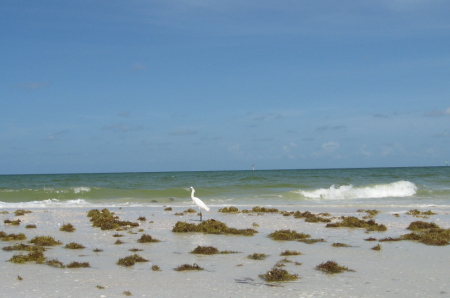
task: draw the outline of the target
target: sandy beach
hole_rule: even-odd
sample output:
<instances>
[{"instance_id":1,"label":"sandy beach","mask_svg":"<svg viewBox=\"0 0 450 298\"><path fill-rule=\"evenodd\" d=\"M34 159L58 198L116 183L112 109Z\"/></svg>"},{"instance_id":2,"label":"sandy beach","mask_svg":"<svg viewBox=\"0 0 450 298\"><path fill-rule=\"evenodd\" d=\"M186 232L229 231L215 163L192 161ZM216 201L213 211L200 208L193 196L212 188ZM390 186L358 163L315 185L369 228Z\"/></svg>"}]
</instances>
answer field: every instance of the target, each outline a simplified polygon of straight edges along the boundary
<instances>
[{"instance_id":1,"label":"sandy beach","mask_svg":"<svg viewBox=\"0 0 450 298\"><path fill-rule=\"evenodd\" d=\"M212 219L223 222L229 227L241 229L252 228L258 231L254 236L218 235L191 232L187 233L173 233L172 229L178 221L199 224L199 217L195 214L174 215L187 210L185 206L174 206L171 211L165 211L163 206L141 208L135 207L107 208L122 220L138 222L139 226L124 231L104 230L93 226L86 214L91 208L27 208L32 212L16 217L13 209L3 209L0 231L10 234L24 233L28 239L20 241L0 241L2 248L19 243L27 243L36 236L51 236L64 244L47 248L44 253L47 260L56 259L67 265L72 261L89 262L90 268L58 268L33 262L18 264L7 261L14 255L26 252L0 250L2 290L0 296L5 297L123 297L127 295L138 297L265 297L273 296L294 297L387 297L391 296L414 297L450 297L450 285L448 281L448 246L433 246L411 241L380 242L363 240L371 237L378 239L400 236L411 232L406 229L412 221L424 221L433 222L446 229L450 228L450 211L448 207L428 207L420 211L432 210L437 214L426 218L419 218L406 214L409 208L391 207L376 208L381 212L372 219L388 228L386 232L367 232L361 228L327 228L325 223L308 223L303 219L276 213L245 213L229 214L218 212L219 207L212 206L211 211L203 214L203 220ZM309 208L292 206L271 206L283 211L310 211L314 213L328 212L334 223L341 216L354 216L361 218L366 214L351 206L313 206ZM275 241L268 237L270 233L283 229L288 229L310 234L312 238L326 240L312 244L295 241ZM293 274L298 274L298 280L286 282L267 282L258 276L267 272L282 259L286 259L282 268ZM336 274L327 274L316 269L316 266L330 260L354 270ZM231 254L199 255L190 252L198 246L213 246L222 251L238 251ZM126 267L117 265L118 260L136 253L149 261ZM197 264L205 270L177 272L173 269L183 264ZM137 241L144 233L161 242L141 243ZM254 260L247 257L254 253L263 253L269 256L263 260ZM66 249L65 244L73 242L84 245L85 249ZM77 229L73 232L60 231L60 226L70 223ZM287 250L298 251L301 255L283 257L279 254ZM4 223L5 219L21 219L20 226ZM333 247L332 243L344 243L349 247ZM29 224L35 224L37 228L31 229L24 228ZM381 244L381 250L375 251L370 248ZM252 206L238 206L240 211ZM159 271L151 270L154 265L160 267ZM137 252L128 251L134 248L143 249ZM123 244L115 244L119 238Z\"/></svg>"}]
</instances>

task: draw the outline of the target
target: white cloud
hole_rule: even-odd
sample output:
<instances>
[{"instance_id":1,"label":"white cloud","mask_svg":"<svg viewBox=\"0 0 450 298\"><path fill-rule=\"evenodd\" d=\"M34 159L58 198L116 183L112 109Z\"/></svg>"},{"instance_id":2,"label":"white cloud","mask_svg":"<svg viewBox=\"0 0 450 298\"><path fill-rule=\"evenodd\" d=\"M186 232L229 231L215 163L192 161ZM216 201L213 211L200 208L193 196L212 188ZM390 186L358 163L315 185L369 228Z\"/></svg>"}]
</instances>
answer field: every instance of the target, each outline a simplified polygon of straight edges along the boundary
<instances>
[{"instance_id":1,"label":"white cloud","mask_svg":"<svg viewBox=\"0 0 450 298\"><path fill-rule=\"evenodd\" d=\"M169 133L169 135L174 136L178 136L193 135L197 133L198 132L188 129L182 129L174 131L173 131Z\"/></svg>"},{"instance_id":2,"label":"white cloud","mask_svg":"<svg viewBox=\"0 0 450 298\"><path fill-rule=\"evenodd\" d=\"M17 85L16 84L16 88L28 90L34 90L40 88L46 87L50 85L50 83L46 82L24 82Z\"/></svg>"},{"instance_id":3,"label":"white cloud","mask_svg":"<svg viewBox=\"0 0 450 298\"><path fill-rule=\"evenodd\" d=\"M138 131L143 129L143 126L139 125L140 126L134 126L120 123L116 123L108 126L105 126L101 129L106 130L107 130L119 132L134 131Z\"/></svg>"},{"instance_id":4,"label":"white cloud","mask_svg":"<svg viewBox=\"0 0 450 298\"><path fill-rule=\"evenodd\" d=\"M339 149L340 148L340 144L336 142L331 141L327 143L324 143L322 146L322 150L328 154L333 152Z\"/></svg>"},{"instance_id":5,"label":"white cloud","mask_svg":"<svg viewBox=\"0 0 450 298\"><path fill-rule=\"evenodd\" d=\"M330 141L331 142L324 143L322 144L319 152L314 152L312 155L317 157L327 155L329 155L336 151L340 148L340 144L338 142Z\"/></svg>"}]
</instances>

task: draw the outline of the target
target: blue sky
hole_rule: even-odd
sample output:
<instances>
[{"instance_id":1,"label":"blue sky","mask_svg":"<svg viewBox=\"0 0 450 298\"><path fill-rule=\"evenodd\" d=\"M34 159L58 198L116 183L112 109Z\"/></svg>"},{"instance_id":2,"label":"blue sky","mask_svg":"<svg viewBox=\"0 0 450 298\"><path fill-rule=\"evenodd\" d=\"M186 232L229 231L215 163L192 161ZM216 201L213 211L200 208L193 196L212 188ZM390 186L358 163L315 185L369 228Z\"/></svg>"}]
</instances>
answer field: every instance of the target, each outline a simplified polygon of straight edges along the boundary
<instances>
[{"instance_id":1,"label":"blue sky","mask_svg":"<svg viewBox=\"0 0 450 298\"><path fill-rule=\"evenodd\" d=\"M200 0L188 1L51 1L17 0L0 3L0 100L0 174L98 172L228 170L251 169L251 163L258 169L424 166L444 165L450 154L450 0L312 1L267 1L263 0L231 1Z\"/></svg>"}]
</instances>

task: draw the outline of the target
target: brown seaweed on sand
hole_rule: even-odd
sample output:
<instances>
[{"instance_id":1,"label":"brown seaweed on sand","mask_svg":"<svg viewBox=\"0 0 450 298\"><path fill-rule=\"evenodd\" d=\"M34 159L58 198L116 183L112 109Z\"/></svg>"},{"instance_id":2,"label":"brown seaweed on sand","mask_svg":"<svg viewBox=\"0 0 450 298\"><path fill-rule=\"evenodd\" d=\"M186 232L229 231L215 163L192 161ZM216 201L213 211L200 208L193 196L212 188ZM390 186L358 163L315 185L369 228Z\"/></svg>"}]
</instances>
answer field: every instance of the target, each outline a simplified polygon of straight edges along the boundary
<instances>
[{"instance_id":1,"label":"brown seaweed on sand","mask_svg":"<svg viewBox=\"0 0 450 298\"><path fill-rule=\"evenodd\" d=\"M269 256L263 253L253 253L252 255L248 255L247 258L254 260L263 260L267 258Z\"/></svg>"},{"instance_id":2,"label":"brown seaweed on sand","mask_svg":"<svg viewBox=\"0 0 450 298\"><path fill-rule=\"evenodd\" d=\"M352 216L347 217L343 216L342 218L341 216L342 222L330 223L325 226L328 228L338 227L359 228L366 228L367 233L368 232L373 231L386 231L387 227L383 224L379 224L377 223L373 220L372 219L365 221Z\"/></svg>"},{"instance_id":3,"label":"brown seaweed on sand","mask_svg":"<svg viewBox=\"0 0 450 298\"><path fill-rule=\"evenodd\" d=\"M218 210L218 212L225 213L239 213L239 211L237 207L231 206L229 207L225 207Z\"/></svg>"},{"instance_id":4,"label":"brown seaweed on sand","mask_svg":"<svg viewBox=\"0 0 450 298\"><path fill-rule=\"evenodd\" d=\"M64 248L69 249L83 249L86 247L81 244L75 243L76 242L72 242L67 244L66 244Z\"/></svg>"},{"instance_id":5,"label":"brown seaweed on sand","mask_svg":"<svg viewBox=\"0 0 450 298\"><path fill-rule=\"evenodd\" d=\"M178 221L173 228L171 232L198 232L208 234L228 234L249 236L253 236L257 231L253 229L243 229L229 228L225 223L211 219L209 219L198 224L198 225L191 223L182 222Z\"/></svg>"},{"instance_id":6,"label":"brown seaweed on sand","mask_svg":"<svg viewBox=\"0 0 450 298\"><path fill-rule=\"evenodd\" d=\"M62 243L63 242L54 239L53 237L49 236L37 236L35 237L28 242L31 243L32 243L38 246L50 246L61 245Z\"/></svg>"},{"instance_id":7,"label":"brown seaweed on sand","mask_svg":"<svg viewBox=\"0 0 450 298\"><path fill-rule=\"evenodd\" d=\"M142 243L147 243L160 242L160 240L152 238L153 237L147 234L143 234L140 239L137 240L137 242Z\"/></svg>"},{"instance_id":8,"label":"brown seaweed on sand","mask_svg":"<svg viewBox=\"0 0 450 298\"><path fill-rule=\"evenodd\" d=\"M333 274L340 273L346 271L355 271L353 270L348 268L340 265L334 261L327 261L316 266L316 269L328 274Z\"/></svg>"},{"instance_id":9,"label":"brown seaweed on sand","mask_svg":"<svg viewBox=\"0 0 450 298\"><path fill-rule=\"evenodd\" d=\"M218 254L219 252L220 251L216 248L212 246L198 246L192 251L190 252L193 254L204 254L209 255Z\"/></svg>"},{"instance_id":10,"label":"brown seaweed on sand","mask_svg":"<svg viewBox=\"0 0 450 298\"><path fill-rule=\"evenodd\" d=\"M148 260L144 259L144 258L137 254L133 254L135 255L131 255L124 258L120 258L117 263L119 265L127 267L132 266L137 262L148 262Z\"/></svg>"},{"instance_id":11,"label":"brown seaweed on sand","mask_svg":"<svg viewBox=\"0 0 450 298\"><path fill-rule=\"evenodd\" d=\"M300 255L303 253L296 251L294 251L287 250L283 252L279 255L282 256L287 256Z\"/></svg>"},{"instance_id":12,"label":"brown seaweed on sand","mask_svg":"<svg viewBox=\"0 0 450 298\"><path fill-rule=\"evenodd\" d=\"M271 282L290 281L297 280L299 275L295 274L290 274L287 270L274 266L272 269L264 274L261 274L258 276L267 282Z\"/></svg>"},{"instance_id":13,"label":"brown seaweed on sand","mask_svg":"<svg viewBox=\"0 0 450 298\"><path fill-rule=\"evenodd\" d=\"M408 229L415 232L407 234L399 236L401 239L408 240L417 241L424 244L428 245L441 246L450 245L450 229L443 229L434 223L430 223L418 221L419 222L414 222L409 225Z\"/></svg>"},{"instance_id":14,"label":"brown seaweed on sand","mask_svg":"<svg viewBox=\"0 0 450 298\"><path fill-rule=\"evenodd\" d=\"M294 230L285 229L283 230L277 230L274 232L268 235L268 237L272 238L274 240L303 240L311 237L311 235L303 233L299 233Z\"/></svg>"},{"instance_id":15,"label":"brown seaweed on sand","mask_svg":"<svg viewBox=\"0 0 450 298\"><path fill-rule=\"evenodd\" d=\"M121 221L118 216L111 212L106 208L100 211L97 209L90 210L86 216L91 218L91 222L93 222L92 227L99 227L103 230L107 230L116 229L120 227L136 227L140 225L134 222L126 221Z\"/></svg>"},{"instance_id":16,"label":"brown seaweed on sand","mask_svg":"<svg viewBox=\"0 0 450 298\"><path fill-rule=\"evenodd\" d=\"M68 224L65 224L60 227L60 231L70 232L74 232L76 230L74 226L70 223L66 223Z\"/></svg>"},{"instance_id":17,"label":"brown seaweed on sand","mask_svg":"<svg viewBox=\"0 0 450 298\"><path fill-rule=\"evenodd\" d=\"M9 260L10 262L15 263L23 263L31 261L35 261L37 263L42 263L46 259L42 251L31 251L30 253L26 254L27 255L21 254L13 255Z\"/></svg>"},{"instance_id":18,"label":"brown seaweed on sand","mask_svg":"<svg viewBox=\"0 0 450 298\"><path fill-rule=\"evenodd\" d=\"M200 271L205 269L201 267L195 263L192 265L188 264L184 264L179 266L173 269L176 271L186 271L195 270Z\"/></svg>"}]
</instances>

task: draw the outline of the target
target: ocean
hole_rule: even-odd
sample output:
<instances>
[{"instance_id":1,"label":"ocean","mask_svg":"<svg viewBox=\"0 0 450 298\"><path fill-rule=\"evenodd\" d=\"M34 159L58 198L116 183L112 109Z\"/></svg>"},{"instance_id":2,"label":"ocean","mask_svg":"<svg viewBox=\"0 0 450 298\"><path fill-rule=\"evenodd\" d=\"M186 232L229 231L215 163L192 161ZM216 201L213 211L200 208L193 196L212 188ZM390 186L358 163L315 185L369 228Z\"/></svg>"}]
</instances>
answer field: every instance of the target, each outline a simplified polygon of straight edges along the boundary
<instances>
[{"instance_id":1,"label":"ocean","mask_svg":"<svg viewBox=\"0 0 450 298\"><path fill-rule=\"evenodd\" d=\"M195 195L211 206L235 206L258 205L283 206L287 205L322 206L330 205L347 206L407 206L414 208L433 206L448 206L450 202L450 167L406 167L400 168L317 169L233 171L173 172L81 174L4 175L0 175L0 208L54 207L67 208L80 207L145 206L183 206L191 204L189 187L193 186L196 190Z\"/></svg>"}]
</instances>

